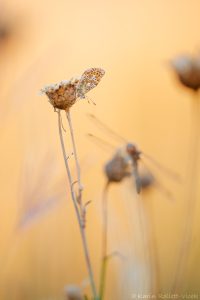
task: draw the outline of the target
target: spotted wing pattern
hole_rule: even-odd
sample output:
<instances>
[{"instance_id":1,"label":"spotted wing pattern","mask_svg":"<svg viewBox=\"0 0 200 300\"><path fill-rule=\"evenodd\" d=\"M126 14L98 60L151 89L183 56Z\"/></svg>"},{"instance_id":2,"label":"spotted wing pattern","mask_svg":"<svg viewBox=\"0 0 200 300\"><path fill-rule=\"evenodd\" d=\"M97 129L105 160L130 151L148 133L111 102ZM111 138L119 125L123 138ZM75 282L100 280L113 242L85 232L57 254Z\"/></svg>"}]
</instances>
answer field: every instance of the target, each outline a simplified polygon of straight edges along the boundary
<instances>
[{"instance_id":1,"label":"spotted wing pattern","mask_svg":"<svg viewBox=\"0 0 200 300\"><path fill-rule=\"evenodd\" d=\"M77 97L83 99L85 98L85 94L97 86L103 76L104 76L105 72L103 69L99 68L89 68L91 69L87 69L82 75L78 83L76 88L77 92Z\"/></svg>"}]
</instances>

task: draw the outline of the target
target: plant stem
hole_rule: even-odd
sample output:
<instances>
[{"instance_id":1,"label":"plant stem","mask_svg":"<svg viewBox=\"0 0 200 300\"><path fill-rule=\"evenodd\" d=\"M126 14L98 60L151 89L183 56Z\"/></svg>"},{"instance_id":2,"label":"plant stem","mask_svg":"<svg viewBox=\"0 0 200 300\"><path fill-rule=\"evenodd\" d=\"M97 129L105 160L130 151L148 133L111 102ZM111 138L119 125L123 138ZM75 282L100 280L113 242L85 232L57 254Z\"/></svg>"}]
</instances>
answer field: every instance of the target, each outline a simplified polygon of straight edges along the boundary
<instances>
[{"instance_id":1,"label":"plant stem","mask_svg":"<svg viewBox=\"0 0 200 300\"><path fill-rule=\"evenodd\" d=\"M146 222L147 221L146 218L145 213L143 200L140 194L136 194L135 200L136 204L136 208L138 216L138 224L140 231L141 242L141 246L143 250L143 257L145 266L149 273L149 270L150 268L150 277L148 273L145 274L146 275L147 285L149 281L150 283L150 287L152 290L152 280L151 276L152 272L152 265L150 251L150 239L148 230ZM145 285L145 281L144 279L144 283Z\"/></svg>"},{"instance_id":2,"label":"plant stem","mask_svg":"<svg viewBox=\"0 0 200 300\"><path fill-rule=\"evenodd\" d=\"M91 287L94 299L98 299L97 297L96 288L94 280L93 272L90 259L88 247L86 238L84 225L79 211L78 204L75 193L73 189L73 183L71 174L66 153L63 136L62 129L61 117L60 110L58 112L58 124L60 141L64 160L67 173L70 186L70 189L71 195L75 210L79 226L83 247L86 263L89 275Z\"/></svg>"},{"instance_id":3,"label":"plant stem","mask_svg":"<svg viewBox=\"0 0 200 300\"><path fill-rule=\"evenodd\" d=\"M82 204L82 196L83 186L81 182L81 171L79 162L77 153L75 140L73 131L73 127L71 119L70 111L66 111L66 114L69 126L71 136L73 151L76 166L77 174L78 183L79 193L79 199L81 206Z\"/></svg>"},{"instance_id":4,"label":"plant stem","mask_svg":"<svg viewBox=\"0 0 200 300\"><path fill-rule=\"evenodd\" d=\"M100 300L103 300L105 289L106 275L107 267L108 255L107 251L108 233L108 208L107 204L108 198L108 190L110 183L111 182L107 181L105 186L103 190L102 203L102 216L103 222L102 241L102 260L100 277L99 296Z\"/></svg>"},{"instance_id":5,"label":"plant stem","mask_svg":"<svg viewBox=\"0 0 200 300\"><path fill-rule=\"evenodd\" d=\"M154 209L153 202L151 203L148 211L150 215L149 215L148 219L149 223L148 227L150 228L150 240L151 252L150 250L152 268L153 272L153 290L152 290L154 294L155 294L157 298L160 291L160 270L159 263L158 248L156 234L156 226L155 222Z\"/></svg>"},{"instance_id":6,"label":"plant stem","mask_svg":"<svg viewBox=\"0 0 200 300\"><path fill-rule=\"evenodd\" d=\"M172 291L175 292L179 289L183 278L183 275L186 274L185 269L187 266L192 238L192 229L195 213L196 204L197 196L196 194L198 185L198 165L199 131L199 117L200 119L199 110L199 100L197 96L197 92L193 95L196 96L192 99L191 124L191 129L189 161L189 166L187 174L188 178L188 185L186 195L186 211L185 222L183 225L183 234L179 256L179 257L175 273L175 278Z\"/></svg>"}]
</instances>

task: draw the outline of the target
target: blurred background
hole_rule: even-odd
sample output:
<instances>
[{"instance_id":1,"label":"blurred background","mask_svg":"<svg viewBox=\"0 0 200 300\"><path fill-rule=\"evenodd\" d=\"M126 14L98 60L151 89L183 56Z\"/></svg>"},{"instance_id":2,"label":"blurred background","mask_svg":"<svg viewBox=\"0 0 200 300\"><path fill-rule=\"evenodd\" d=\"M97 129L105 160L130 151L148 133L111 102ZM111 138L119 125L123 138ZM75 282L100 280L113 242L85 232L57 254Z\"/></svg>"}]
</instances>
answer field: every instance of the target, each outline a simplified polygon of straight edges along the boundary
<instances>
[{"instance_id":1,"label":"blurred background","mask_svg":"<svg viewBox=\"0 0 200 300\"><path fill-rule=\"evenodd\" d=\"M136 197L132 180L128 180L121 184L112 186L109 193L109 251L119 251L124 259L116 257L110 261L106 289L106 299L132 299L135 293L150 293L151 271L143 258L149 250L149 240L142 241L143 232L139 224L137 201L142 202L147 236L154 240L156 247L154 255L159 266L159 290L163 293L171 293L180 246L186 210L184 199L188 160L190 124L191 120L190 109L192 93L179 84L170 65L170 60L180 54L198 52L200 45L200 23L199 18L200 4L199 0L159 0L89 1L45 0L41 1L13 0L1 1L0 6L0 92L1 159L0 262L0 300L45 300L64 299L64 286L71 284L77 284L89 292L88 280L77 223L72 205L58 137L57 117L45 96L39 96L39 91L44 85L82 74L89 67L100 67L107 72L96 89L91 91L89 95L97 105L90 104L86 101L78 101L71 110L81 166L84 185L84 201L92 200L87 217L87 233L96 282L100 271L101 230L102 226L101 213L101 197L105 179L103 172L104 163L113 155L112 150L103 149L88 139L87 134L92 133L111 141L111 137L97 128L87 117L87 113L93 113L117 132L129 140L137 143L140 149L152 156L159 162L181 175L182 183L178 184L164 173L158 172L156 168L154 173L162 183L173 195L173 201L154 187L143 193L140 198ZM200 205L197 201L193 226L193 236L188 265L180 292L195 293L200 292L199 284L200 272L200 256L199 219ZM73 159L71 159L71 167L75 178ZM63 114L64 127L68 127ZM67 129L66 141L69 133Z\"/></svg>"}]
</instances>

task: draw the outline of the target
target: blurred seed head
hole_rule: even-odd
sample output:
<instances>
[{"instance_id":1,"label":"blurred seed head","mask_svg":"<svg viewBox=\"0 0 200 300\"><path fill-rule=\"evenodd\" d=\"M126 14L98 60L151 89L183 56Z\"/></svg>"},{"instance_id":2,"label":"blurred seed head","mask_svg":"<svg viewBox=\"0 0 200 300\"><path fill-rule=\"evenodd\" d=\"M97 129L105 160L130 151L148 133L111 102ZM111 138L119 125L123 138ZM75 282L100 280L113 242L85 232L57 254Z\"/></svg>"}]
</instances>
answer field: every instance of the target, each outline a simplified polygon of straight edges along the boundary
<instances>
[{"instance_id":1,"label":"blurred seed head","mask_svg":"<svg viewBox=\"0 0 200 300\"><path fill-rule=\"evenodd\" d=\"M10 18L11 18L10 13L8 12L1 11L2 7L0 7L0 44L1 46L7 42L10 38L13 32L13 23Z\"/></svg>"},{"instance_id":2,"label":"blurred seed head","mask_svg":"<svg viewBox=\"0 0 200 300\"><path fill-rule=\"evenodd\" d=\"M78 78L76 78L68 81L64 80L56 84L52 84L48 85L41 89L41 95L45 94L49 98L49 102L51 103L54 108L60 109L68 111L71 107L76 101L77 100L76 93L76 86L78 82Z\"/></svg>"},{"instance_id":3,"label":"blurred seed head","mask_svg":"<svg viewBox=\"0 0 200 300\"><path fill-rule=\"evenodd\" d=\"M171 65L175 72L178 78L182 85L193 90L193 91L197 91L200 87L200 54L197 55L192 57L192 56L187 55L183 56L179 56L173 60L172 59Z\"/></svg>"},{"instance_id":4,"label":"blurred seed head","mask_svg":"<svg viewBox=\"0 0 200 300\"><path fill-rule=\"evenodd\" d=\"M10 32L10 28L6 25L8 24L0 24L0 41L4 41L7 37L9 37Z\"/></svg>"},{"instance_id":5,"label":"blurred seed head","mask_svg":"<svg viewBox=\"0 0 200 300\"><path fill-rule=\"evenodd\" d=\"M7 45L10 49L16 50L16 45L21 43L23 37L25 16L21 15L19 15L15 10L14 12L7 8L5 4L0 2L0 50L6 49L6 53L8 49Z\"/></svg>"},{"instance_id":6,"label":"blurred seed head","mask_svg":"<svg viewBox=\"0 0 200 300\"><path fill-rule=\"evenodd\" d=\"M75 285L69 285L64 288L65 299L68 300L82 300L84 299L82 293L81 288Z\"/></svg>"},{"instance_id":7,"label":"blurred seed head","mask_svg":"<svg viewBox=\"0 0 200 300\"><path fill-rule=\"evenodd\" d=\"M108 161L105 166L104 170L107 178L109 182L121 182L125 177L130 176L131 176L132 172L132 165L131 158L124 149L119 149L114 155L111 160Z\"/></svg>"},{"instance_id":8,"label":"blurred seed head","mask_svg":"<svg viewBox=\"0 0 200 300\"><path fill-rule=\"evenodd\" d=\"M144 171L141 175L140 173L140 182L141 188L142 190L146 190L154 184L155 179L152 174L151 174L147 172L144 173Z\"/></svg>"}]
</instances>

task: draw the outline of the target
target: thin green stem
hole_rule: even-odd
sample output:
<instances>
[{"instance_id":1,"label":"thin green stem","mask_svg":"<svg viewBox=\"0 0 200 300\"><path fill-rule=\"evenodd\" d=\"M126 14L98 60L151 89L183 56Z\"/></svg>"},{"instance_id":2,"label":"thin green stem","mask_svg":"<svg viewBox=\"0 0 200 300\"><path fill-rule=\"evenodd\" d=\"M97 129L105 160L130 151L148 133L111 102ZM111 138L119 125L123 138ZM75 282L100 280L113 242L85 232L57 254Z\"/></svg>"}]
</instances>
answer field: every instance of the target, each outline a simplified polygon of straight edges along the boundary
<instances>
[{"instance_id":1,"label":"thin green stem","mask_svg":"<svg viewBox=\"0 0 200 300\"><path fill-rule=\"evenodd\" d=\"M102 252L101 271L100 276L99 295L99 299L102 300L103 300L105 291L106 277L107 267L108 255L107 251L108 237L108 208L107 204L108 198L108 190L110 183L111 182L107 181L105 186L103 190L102 203L102 216L103 222L102 241Z\"/></svg>"},{"instance_id":2,"label":"thin green stem","mask_svg":"<svg viewBox=\"0 0 200 300\"><path fill-rule=\"evenodd\" d=\"M78 204L75 193L73 189L73 183L71 174L66 153L65 147L62 130L62 124L60 110L58 112L58 124L60 141L64 160L67 173L70 186L70 190L72 199L74 206L78 222L83 246L84 253L87 267L90 280L90 283L94 299L98 299L97 297L96 288L94 280L93 272L90 259L89 253L86 236L85 233L85 228L79 210Z\"/></svg>"}]
</instances>

